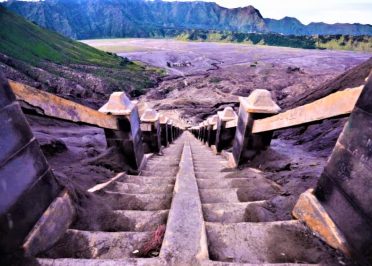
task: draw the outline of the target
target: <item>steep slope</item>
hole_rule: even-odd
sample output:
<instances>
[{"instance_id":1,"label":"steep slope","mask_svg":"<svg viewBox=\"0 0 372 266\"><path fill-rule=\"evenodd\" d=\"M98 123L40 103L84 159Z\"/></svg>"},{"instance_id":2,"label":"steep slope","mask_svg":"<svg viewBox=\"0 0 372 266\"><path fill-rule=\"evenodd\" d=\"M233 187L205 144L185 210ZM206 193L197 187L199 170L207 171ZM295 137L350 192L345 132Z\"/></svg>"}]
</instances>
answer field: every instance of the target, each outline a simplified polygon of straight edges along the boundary
<instances>
[{"instance_id":1,"label":"steep slope","mask_svg":"<svg viewBox=\"0 0 372 266\"><path fill-rule=\"evenodd\" d=\"M302 146L305 150L314 152L319 156L327 157L330 153L334 146L338 137L341 132L343 127L347 120L346 118L337 118L333 119L325 120L320 123L301 127L293 129L284 130L278 133L280 139L296 140L294 144ZM365 62L322 84L290 101L284 101L282 106L286 109L290 109L294 107L303 105L312 102L335 92L364 85L368 76L372 73L372 58Z\"/></svg>"},{"instance_id":2,"label":"steep slope","mask_svg":"<svg viewBox=\"0 0 372 266\"><path fill-rule=\"evenodd\" d=\"M44 27L54 30L64 35L77 39L112 37L172 37L186 29L213 30L225 30L244 33L259 32L273 32L285 34L305 35L314 34L327 34L372 35L372 26L357 24L337 24L313 23L307 26L295 19L286 17L280 20L264 19L259 11L252 6L230 9L221 7L211 2L167 2L163 1L127 0L46 0L37 2L21 1L10 1L2 4L8 8Z\"/></svg>"},{"instance_id":3,"label":"steep slope","mask_svg":"<svg viewBox=\"0 0 372 266\"><path fill-rule=\"evenodd\" d=\"M141 94L156 83L159 76L159 70L151 70L110 53L103 52L87 45L72 40L50 31L43 29L19 16L8 11L0 6L0 66L8 78L24 82L35 87L53 92L61 96L95 107L100 106L110 93L115 90L124 90L135 96Z\"/></svg>"}]
</instances>

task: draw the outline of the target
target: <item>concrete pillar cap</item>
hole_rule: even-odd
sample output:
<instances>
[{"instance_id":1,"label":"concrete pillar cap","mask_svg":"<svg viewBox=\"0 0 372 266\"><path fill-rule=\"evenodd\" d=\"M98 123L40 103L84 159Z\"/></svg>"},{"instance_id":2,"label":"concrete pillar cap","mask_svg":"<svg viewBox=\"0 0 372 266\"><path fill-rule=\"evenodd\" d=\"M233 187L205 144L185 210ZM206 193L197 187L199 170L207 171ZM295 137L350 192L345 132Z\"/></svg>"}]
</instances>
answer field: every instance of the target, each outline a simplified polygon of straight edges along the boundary
<instances>
[{"instance_id":1,"label":"concrete pillar cap","mask_svg":"<svg viewBox=\"0 0 372 266\"><path fill-rule=\"evenodd\" d=\"M169 118L162 114L159 115L160 124L167 124L169 120Z\"/></svg>"},{"instance_id":2,"label":"concrete pillar cap","mask_svg":"<svg viewBox=\"0 0 372 266\"><path fill-rule=\"evenodd\" d=\"M218 115L213 115L213 116L207 119L207 124L210 125L216 125L218 120Z\"/></svg>"},{"instance_id":3,"label":"concrete pillar cap","mask_svg":"<svg viewBox=\"0 0 372 266\"><path fill-rule=\"evenodd\" d=\"M159 114L154 109L150 109L150 107L148 110L147 108L141 117L141 122L155 122L159 120Z\"/></svg>"},{"instance_id":4,"label":"concrete pillar cap","mask_svg":"<svg viewBox=\"0 0 372 266\"><path fill-rule=\"evenodd\" d=\"M237 119L238 116L237 115L234 111L232 107L227 107L222 111L218 112L218 116L221 120L222 121L230 121L236 119Z\"/></svg>"},{"instance_id":5,"label":"concrete pillar cap","mask_svg":"<svg viewBox=\"0 0 372 266\"><path fill-rule=\"evenodd\" d=\"M103 113L115 115L129 115L138 102L136 101L132 101L128 98L124 92L115 92L111 94L109 99L107 103L102 106L98 111Z\"/></svg>"},{"instance_id":6,"label":"concrete pillar cap","mask_svg":"<svg viewBox=\"0 0 372 266\"><path fill-rule=\"evenodd\" d=\"M277 113L282 109L272 100L271 94L268 90L260 89L256 89L248 96L250 97L239 97L239 100L244 109L249 113L269 113L267 114L274 113L272 114Z\"/></svg>"}]
</instances>

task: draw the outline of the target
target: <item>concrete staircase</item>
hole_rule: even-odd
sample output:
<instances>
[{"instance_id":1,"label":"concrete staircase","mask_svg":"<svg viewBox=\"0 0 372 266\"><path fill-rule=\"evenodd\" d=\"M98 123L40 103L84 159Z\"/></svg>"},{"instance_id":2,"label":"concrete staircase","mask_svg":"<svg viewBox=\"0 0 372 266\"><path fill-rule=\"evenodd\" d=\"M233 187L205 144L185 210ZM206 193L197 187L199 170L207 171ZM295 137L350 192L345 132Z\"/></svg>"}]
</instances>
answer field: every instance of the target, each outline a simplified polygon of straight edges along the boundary
<instances>
[{"instance_id":1,"label":"concrete staircase","mask_svg":"<svg viewBox=\"0 0 372 266\"><path fill-rule=\"evenodd\" d=\"M183 146L183 139L178 139L169 148L165 148L162 155L154 155L148 159L146 168L137 176L133 176L122 174L105 183L92 188L91 192L97 194L103 202L112 208L111 212L102 220L97 220L95 224L82 228L76 229L73 225L57 243L49 250L42 255L46 258L37 260L43 265L94 265L108 262L114 259L121 259L121 264L130 264L131 258L137 258L136 251L152 237L154 231L161 225L166 225L172 198L173 191Z\"/></svg>"},{"instance_id":2,"label":"concrete staircase","mask_svg":"<svg viewBox=\"0 0 372 266\"><path fill-rule=\"evenodd\" d=\"M253 169L247 171L234 170L227 168L227 162L221 155L216 155L205 145L193 137L190 142L194 164L195 173L201 200L207 235L209 256L212 261L255 264L268 263L288 263L315 264L321 262L331 266L334 262L329 248L322 243L319 239L312 235L302 223L292 220L276 221L275 208L268 200L281 193L281 187L275 183L265 178L260 171Z\"/></svg>"},{"instance_id":3,"label":"concrete staircase","mask_svg":"<svg viewBox=\"0 0 372 266\"><path fill-rule=\"evenodd\" d=\"M306 265L311 264L338 265L335 251L328 247L310 232L302 223L292 220L279 220L275 214L276 210L269 199L281 193L281 186L265 178L262 172L251 168L244 171L227 168L227 161L221 156L217 155L186 131L174 144L164 150L162 155L155 155L149 159L145 170L138 176L121 175L106 183L98 186L97 192L113 210L104 221L98 221L94 228L70 228L54 247L43 254L45 258L37 259L41 265L231 265ZM151 258L139 258L132 252L138 249L150 238L157 226L167 224L163 245L159 255Z\"/></svg>"}]
</instances>

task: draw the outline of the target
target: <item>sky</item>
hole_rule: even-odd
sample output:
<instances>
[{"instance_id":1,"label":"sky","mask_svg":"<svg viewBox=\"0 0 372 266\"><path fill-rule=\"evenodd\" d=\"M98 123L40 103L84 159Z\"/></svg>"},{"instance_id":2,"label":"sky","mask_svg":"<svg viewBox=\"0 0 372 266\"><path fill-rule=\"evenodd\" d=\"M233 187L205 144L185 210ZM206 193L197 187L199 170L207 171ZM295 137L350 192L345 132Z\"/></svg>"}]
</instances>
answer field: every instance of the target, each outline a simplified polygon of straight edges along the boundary
<instances>
[{"instance_id":1,"label":"sky","mask_svg":"<svg viewBox=\"0 0 372 266\"><path fill-rule=\"evenodd\" d=\"M252 5L260 11L263 17L279 19L288 16L298 18L302 23L307 24L311 22L318 22L335 23L339 22L344 23L353 23L372 24L372 0L205 0L211 2L215 2L221 6L232 8ZM191 2L196 0L187 0ZM176 1L174 0L166 0L169 1Z\"/></svg>"}]
</instances>

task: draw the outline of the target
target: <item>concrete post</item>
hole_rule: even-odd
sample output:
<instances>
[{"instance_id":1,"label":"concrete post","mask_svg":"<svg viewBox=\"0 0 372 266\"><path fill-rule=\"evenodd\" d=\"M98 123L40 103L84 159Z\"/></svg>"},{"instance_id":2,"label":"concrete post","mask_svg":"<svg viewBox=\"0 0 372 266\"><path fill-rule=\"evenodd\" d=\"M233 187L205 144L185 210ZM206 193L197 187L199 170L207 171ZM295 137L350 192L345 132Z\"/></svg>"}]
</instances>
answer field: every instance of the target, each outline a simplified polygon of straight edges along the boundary
<instances>
[{"instance_id":1,"label":"concrete post","mask_svg":"<svg viewBox=\"0 0 372 266\"><path fill-rule=\"evenodd\" d=\"M161 149L161 130L159 118L159 115L155 110L151 109L146 109L141 118L141 129L143 136L143 138L145 153L160 153Z\"/></svg>"},{"instance_id":2,"label":"concrete post","mask_svg":"<svg viewBox=\"0 0 372 266\"><path fill-rule=\"evenodd\" d=\"M198 139L199 137L199 128L200 127L196 126L192 128L192 132L194 136Z\"/></svg>"},{"instance_id":3,"label":"concrete post","mask_svg":"<svg viewBox=\"0 0 372 266\"><path fill-rule=\"evenodd\" d=\"M163 115L160 115L160 119L161 135L161 145L165 146L163 147L168 147L169 143L168 138L168 123L169 119Z\"/></svg>"},{"instance_id":4,"label":"concrete post","mask_svg":"<svg viewBox=\"0 0 372 266\"><path fill-rule=\"evenodd\" d=\"M203 121L203 137L202 141L204 145L205 144L207 143L208 135L208 125L207 121Z\"/></svg>"},{"instance_id":5,"label":"concrete post","mask_svg":"<svg viewBox=\"0 0 372 266\"><path fill-rule=\"evenodd\" d=\"M172 126L173 123L172 120L168 120L167 127L168 140L169 144L173 143L174 141L173 135L172 133L173 129L172 131L173 124Z\"/></svg>"},{"instance_id":6,"label":"concrete post","mask_svg":"<svg viewBox=\"0 0 372 266\"><path fill-rule=\"evenodd\" d=\"M215 145L216 137L216 128L215 128L217 125L218 115L211 116L213 117L208 118L207 123L208 132L207 139L207 144L210 148L213 145Z\"/></svg>"},{"instance_id":7,"label":"concrete post","mask_svg":"<svg viewBox=\"0 0 372 266\"><path fill-rule=\"evenodd\" d=\"M277 113L282 109L272 100L270 91L258 89L252 92L250 96L246 98L240 97L240 104L237 127L233 145L233 155L236 166L246 162L251 159L260 151L267 148L271 142L272 132L267 132L260 134L252 134L252 129L254 120L264 118Z\"/></svg>"},{"instance_id":8,"label":"concrete post","mask_svg":"<svg viewBox=\"0 0 372 266\"><path fill-rule=\"evenodd\" d=\"M7 81L0 72L0 255L12 252L21 247L25 238L46 209L59 194L62 188L56 180L28 124L19 104L16 100L14 95Z\"/></svg>"},{"instance_id":9,"label":"concrete post","mask_svg":"<svg viewBox=\"0 0 372 266\"><path fill-rule=\"evenodd\" d=\"M113 148L116 153L121 157L124 163L124 168L130 167L130 170L137 171L143 169L145 162L142 141L142 133L140 127L140 122L137 105L137 101L130 101L128 97L122 92L114 92L110 97L109 101L98 110L101 112L113 115L117 117L118 125L118 130L105 129L106 140L109 148Z\"/></svg>"},{"instance_id":10,"label":"concrete post","mask_svg":"<svg viewBox=\"0 0 372 266\"><path fill-rule=\"evenodd\" d=\"M316 187L315 192L316 197L346 239L351 249L352 254L362 261L360 265L372 265L372 210L371 206L372 200L372 75L371 75L359 98L353 111L340 136Z\"/></svg>"},{"instance_id":11,"label":"concrete post","mask_svg":"<svg viewBox=\"0 0 372 266\"><path fill-rule=\"evenodd\" d=\"M203 137L203 122L200 122L199 125L199 140L202 141Z\"/></svg>"},{"instance_id":12,"label":"concrete post","mask_svg":"<svg viewBox=\"0 0 372 266\"><path fill-rule=\"evenodd\" d=\"M218 112L218 117L217 124L215 148L217 153L221 153L223 149L227 149L232 147L236 131L236 125L234 125L230 126L232 127L226 126L228 122L237 123L238 116L237 115L231 107L226 107L222 112Z\"/></svg>"},{"instance_id":13,"label":"concrete post","mask_svg":"<svg viewBox=\"0 0 372 266\"><path fill-rule=\"evenodd\" d=\"M174 127L174 139L177 139L178 137L178 127L176 124Z\"/></svg>"},{"instance_id":14,"label":"concrete post","mask_svg":"<svg viewBox=\"0 0 372 266\"><path fill-rule=\"evenodd\" d=\"M176 140L176 125L172 125L172 136L173 140Z\"/></svg>"},{"instance_id":15,"label":"concrete post","mask_svg":"<svg viewBox=\"0 0 372 266\"><path fill-rule=\"evenodd\" d=\"M196 127L195 128L195 135L198 140L200 136L200 127L198 126Z\"/></svg>"}]
</instances>

